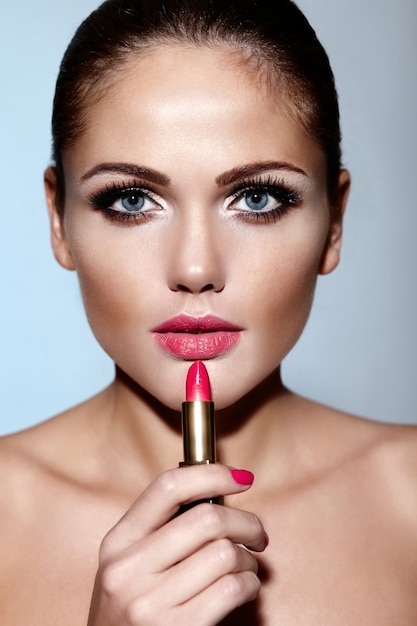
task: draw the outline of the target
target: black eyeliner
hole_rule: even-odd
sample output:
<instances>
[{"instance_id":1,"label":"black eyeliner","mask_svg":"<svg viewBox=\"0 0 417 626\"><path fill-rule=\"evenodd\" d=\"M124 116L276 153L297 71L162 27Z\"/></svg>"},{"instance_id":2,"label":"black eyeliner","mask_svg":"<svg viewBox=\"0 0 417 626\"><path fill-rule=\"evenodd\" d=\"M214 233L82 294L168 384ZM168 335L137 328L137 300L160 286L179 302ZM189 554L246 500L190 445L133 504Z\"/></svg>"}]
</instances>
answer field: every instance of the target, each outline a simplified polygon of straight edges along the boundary
<instances>
[{"instance_id":1,"label":"black eyeliner","mask_svg":"<svg viewBox=\"0 0 417 626\"><path fill-rule=\"evenodd\" d=\"M241 217L249 221L262 221L266 223L270 221L276 221L285 215L292 209L300 205L302 197L298 190L291 186L281 178L277 178L269 174L267 177L258 177L245 179L234 185L230 193L233 199L233 203L243 198L250 193L267 193L278 202L280 206L267 210L244 210L235 209L236 213L236 217Z\"/></svg>"},{"instance_id":2,"label":"black eyeliner","mask_svg":"<svg viewBox=\"0 0 417 626\"><path fill-rule=\"evenodd\" d=\"M129 183L121 182L114 182L110 184L106 184L103 188L90 194L88 199L90 205L94 210L102 212L111 221L137 224L141 223L152 216L150 211L133 210L131 211L127 210L123 211L111 208L113 204L119 200L126 199L129 195L133 196L137 195L147 199L152 202L157 203L154 197L154 192L137 181L130 181Z\"/></svg>"}]
</instances>

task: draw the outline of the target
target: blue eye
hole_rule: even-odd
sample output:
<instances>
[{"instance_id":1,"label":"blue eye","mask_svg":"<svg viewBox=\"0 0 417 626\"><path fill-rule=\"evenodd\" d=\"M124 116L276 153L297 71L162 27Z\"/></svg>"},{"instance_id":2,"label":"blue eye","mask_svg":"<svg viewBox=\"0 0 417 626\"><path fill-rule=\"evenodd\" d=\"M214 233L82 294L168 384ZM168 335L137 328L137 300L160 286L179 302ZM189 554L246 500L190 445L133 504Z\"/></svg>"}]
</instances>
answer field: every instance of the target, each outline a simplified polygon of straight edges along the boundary
<instances>
[{"instance_id":1,"label":"blue eye","mask_svg":"<svg viewBox=\"0 0 417 626\"><path fill-rule=\"evenodd\" d=\"M120 201L121 205L125 210L130 212L135 211L141 211L145 204L145 198L143 193L139 192L131 192L124 197L122 197Z\"/></svg>"},{"instance_id":2,"label":"blue eye","mask_svg":"<svg viewBox=\"0 0 417 626\"><path fill-rule=\"evenodd\" d=\"M244 195L244 199L249 209L256 211L262 210L267 208L270 198L270 194L265 191L255 190L253 191L247 191Z\"/></svg>"},{"instance_id":3,"label":"blue eye","mask_svg":"<svg viewBox=\"0 0 417 626\"><path fill-rule=\"evenodd\" d=\"M106 186L90 196L90 202L93 207L103 212L105 215L113 220L138 222L151 217L157 212L161 210L161 205L157 196L152 191L142 188L136 184L115 183Z\"/></svg>"},{"instance_id":4,"label":"blue eye","mask_svg":"<svg viewBox=\"0 0 417 626\"><path fill-rule=\"evenodd\" d=\"M278 219L284 215L292 208L300 203L301 198L298 192L282 181L275 181L268 178L267 181L248 181L232 192L232 203L228 206L239 214L245 219L254 219L258 220L262 219L266 221Z\"/></svg>"}]
</instances>

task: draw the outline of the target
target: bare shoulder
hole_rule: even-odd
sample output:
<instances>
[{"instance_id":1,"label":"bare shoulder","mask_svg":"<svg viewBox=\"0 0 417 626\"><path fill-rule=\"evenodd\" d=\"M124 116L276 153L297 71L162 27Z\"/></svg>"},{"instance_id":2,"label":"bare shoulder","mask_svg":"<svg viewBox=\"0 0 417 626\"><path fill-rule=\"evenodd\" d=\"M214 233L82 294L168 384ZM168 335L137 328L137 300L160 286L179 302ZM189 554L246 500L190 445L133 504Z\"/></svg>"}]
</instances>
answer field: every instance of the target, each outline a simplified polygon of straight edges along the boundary
<instances>
[{"instance_id":1,"label":"bare shoulder","mask_svg":"<svg viewBox=\"0 0 417 626\"><path fill-rule=\"evenodd\" d=\"M397 489L410 489L415 498L415 503L417 507L417 426L380 422L342 414L342 423L345 429L349 431L352 437L356 438L359 444L358 459L369 466L369 470L375 469L382 480L390 483L396 481Z\"/></svg>"},{"instance_id":2,"label":"bare shoulder","mask_svg":"<svg viewBox=\"0 0 417 626\"><path fill-rule=\"evenodd\" d=\"M370 495L369 502L377 502L376 494L398 514L397 519L405 523L410 522L410 529L417 535L417 526L414 522L417 518L417 426L388 423L356 417L318 404L315 410L321 416L323 427L327 432L325 439L331 438L335 452L334 461L341 474L352 480L358 487L358 491Z\"/></svg>"},{"instance_id":3,"label":"bare shoulder","mask_svg":"<svg viewBox=\"0 0 417 626\"><path fill-rule=\"evenodd\" d=\"M0 472L2 479L2 488L0 492L0 503L3 510L6 506L8 511L17 515L20 509L28 511L28 504L34 495L39 493L50 481L54 475L62 474L64 469L63 464L66 453L69 438L65 436L65 432L72 430L70 412L66 417L60 415L20 432L0 438ZM2 515L4 524L6 518ZM6 517L10 519L10 515Z\"/></svg>"},{"instance_id":4,"label":"bare shoulder","mask_svg":"<svg viewBox=\"0 0 417 626\"><path fill-rule=\"evenodd\" d=\"M86 464L91 457L92 447L96 438L92 436L94 430L94 421L90 418L99 412L106 402L106 390L93 398L46 421L17 433L0 437L0 474L2 478L2 488L0 492L0 501L2 505L17 505L20 499L28 500L34 491L43 489L45 485L50 485L53 480L64 482L79 482L88 471Z\"/></svg>"},{"instance_id":5,"label":"bare shoulder","mask_svg":"<svg viewBox=\"0 0 417 626\"><path fill-rule=\"evenodd\" d=\"M373 510L377 515L378 507L388 505L401 523L412 522L412 530L417 534L417 443L417 426L411 425L392 424L358 417L293 395L290 401L293 411L292 420L299 423L298 440L302 442L304 458L307 458L308 481L315 483L316 479L324 484L331 480L347 486L365 506L375 505Z\"/></svg>"},{"instance_id":6,"label":"bare shoulder","mask_svg":"<svg viewBox=\"0 0 417 626\"><path fill-rule=\"evenodd\" d=\"M85 613L88 609L91 582L94 578L97 554L102 537L120 516L119 510L108 497L104 487L107 476L101 476L101 467L98 460L103 438L97 425L105 410L106 394L102 394L45 422L21 432L0 438L0 466L1 478L0 501L0 551L2 558L0 573L0 603L1 623L13 624L34 623L60 623L64 597L66 623L86 623Z\"/></svg>"},{"instance_id":7,"label":"bare shoulder","mask_svg":"<svg viewBox=\"0 0 417 626\"><path fill-rule=\"evenodd\" d=\"M387 424L373 423L372 427L375 432L375 444L370 448L369 459L370 468L375 470L375 474L380 477L380 483L393 498L400 511L408 518L417 537L417 526L415 522L417 518L417 426L409 425Z\"/></svg>"},{"instance_id":8,"label":"bare shoulder","mask_svg":"<svg viewBox=\"0 0 417 626\"><path fill-rule=\"evenodd\" d=\"M304 411L308 407L310 412L313 416L313 422L315 429L319 423L322 429L333 439L337 449L344 450L358 456L373 458L376 454L381 462L392 464L399 468L409 469L413 475L417 465L417 425L405 425L398 423L389 423L360 417L334 409L330 407L300 398Z\"/></svg>"},{"instance_id":9,"label":"bare shoulder","mask_svg":"<svg viewBox=\"0 0 417 626\"><path fill-rule=\"evenodd\" d=\"M27 430L0 438L0 472L1 478L0 501L0 546L3 562L0 574L0 588L5 588L6 582L15 575L22 578L23 572L29 572L25 559L29 558L38 573L40 561L36 559L42 551L53 545L57 553L63 550L62 537L67 536L67 544L71 545L74 529L84 521L87 528L89 519L94 519L94 494L101 492L106 477L102 478L95 451L100 448L100 438L96 436L95 421L90 416L98 415L106 400L103 393L86 402ZM100 527L99 519L96 527Z\"/></svg>"},{"instance_id":10,"label":"bare shoulder","mask_svg":"<svg viewBox=\"0 0 417 626\"><path fill-rule=\"evenodd\" d=\"M51 511L51 503L55 498L58 485L62 485L65 474L65 431L71 428L70 423L71 412L67 417L59 416L21 432L0 438L0 472L1 478L0 501L0 549L3 559L0 575L0 587L7 589L9 577L20 576L24 568L23 555L30 554L29 540L33 546L42 544L40 536L45 517Z\"/></svg>"}]
</instances>

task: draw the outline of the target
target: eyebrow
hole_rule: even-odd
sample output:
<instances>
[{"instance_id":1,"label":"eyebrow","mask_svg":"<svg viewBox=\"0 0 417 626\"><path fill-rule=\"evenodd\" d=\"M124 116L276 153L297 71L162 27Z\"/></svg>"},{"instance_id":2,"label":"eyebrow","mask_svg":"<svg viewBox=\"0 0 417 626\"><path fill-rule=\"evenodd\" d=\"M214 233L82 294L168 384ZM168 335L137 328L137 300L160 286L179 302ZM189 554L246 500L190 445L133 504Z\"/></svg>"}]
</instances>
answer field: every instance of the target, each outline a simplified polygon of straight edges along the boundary
<instances>
[{"instance_id":1,"label":"eyebrow","mask_svg":"<svg viewBox=\"0 0 417 626\"><path fill-rule=\"evenodd\" d=\"M163 186L170 186L170 180L168 176L150 168L144 167L129 163L103 163L94 167L88 171L82 176L81 180L85 181L90 179L97 175L109 173L119 173L139 177L155 184Z\"/></svg>"},{"instance_id":2,"label":"eyebrow","mask_svg":"<svg viewBox=\"0 0 417 626\"><path fill-rule=\"evenodd\" d=\"M150 168L129 163L102 163L90 169L82 176L81 180L86 181L100 174L113 173L125 174L142 178L152 183L167 187L171 182L169 177L162 173ZM307 176L307 173L302 169L294 165L287 162L275 161L268 161L264 162L257 162L248 164L234 168L223 173L216 177L215 181L219 187L229 185L246 177L272 170L287 170Z\"/></svg>"},{"instance_id":3,"label":"eyebrow","mask_svg":"<svg viewBox=\"0 0 417 626\"><path fill-rule=\"evenodd\" d=\"M234 168L220 175L216 179L217 186L227 186L248 176L252 176L261 173L272 170L285 170L295 172L307 176L307 173L302 169L287 162L275 161L268 161L264 162L260 162L248 164L243 166Z\"/></svg>"}]
</instances>

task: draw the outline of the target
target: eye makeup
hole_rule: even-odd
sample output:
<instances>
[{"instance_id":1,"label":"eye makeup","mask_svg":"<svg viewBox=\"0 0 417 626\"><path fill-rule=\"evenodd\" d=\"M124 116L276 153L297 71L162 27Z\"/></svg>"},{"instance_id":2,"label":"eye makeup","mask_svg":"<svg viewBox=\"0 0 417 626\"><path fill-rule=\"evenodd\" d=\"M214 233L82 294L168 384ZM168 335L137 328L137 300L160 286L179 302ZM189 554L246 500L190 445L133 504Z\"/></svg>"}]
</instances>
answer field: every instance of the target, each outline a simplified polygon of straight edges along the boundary
<instances>
[{"instance_id":1,"label":"eye makeup","mask_svg":"<svg viewBox=\"0 0 417 626\"><path fill-rule=\"evenodd\" d=\"M106 184L99 190L90 194L88 199L91 207L96 210L100 211L108 218L114 221L140 223L151 217L153 213L161 208L156 195L151 189L143 186L137 181L131 181L127 183L123 182L113 182L110 184ZM121 208L112 208L119 203Z\"/></svg>"},{"instance_id":2,"label":"eye makeup","mask_svg":"<svg viewBox=\"0 0 417 626\"><path fill-rule=\"evenodd\" d=\"M293 185L279 177L260 175L237 182L227 193L225 208L233 212L233 217L248 222L276 222L294 208L299 207L302 202L301 192ZM102 212L107 219L127 224L140 224L149 219L155 217L155 213L163 209L160 197L153 190L136 180L107 183L100 189L90 194L88 199L90 206L94 209Z\"/></svg>"},{"instance_id":3,"label":"eye makeup","mask_svg":"<svg viewBox=\"0 0 417 626\"><path fill-rule=\"evenodd\" d=\"M276 178L269 174L266 178L262 176L244 180L235 185L231 190L232 200L228 207L236 211L235 215L241 216L244 220L251 220L268 222L271 221L275 222L286 214L292 209L300 206L302 199L301 193L293 186L281 178ZM236 206L243 201L248 208Z\"/></svg>"}]
</instances>

